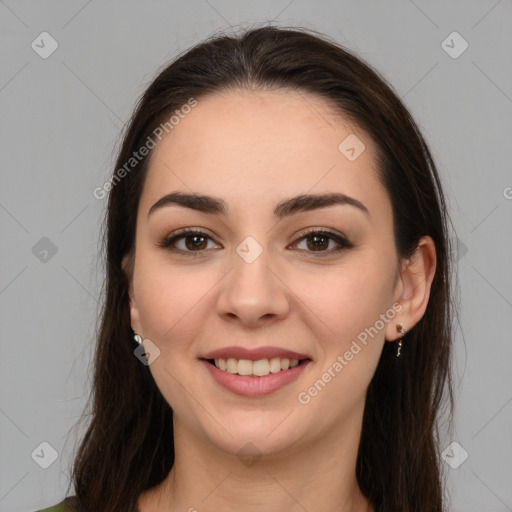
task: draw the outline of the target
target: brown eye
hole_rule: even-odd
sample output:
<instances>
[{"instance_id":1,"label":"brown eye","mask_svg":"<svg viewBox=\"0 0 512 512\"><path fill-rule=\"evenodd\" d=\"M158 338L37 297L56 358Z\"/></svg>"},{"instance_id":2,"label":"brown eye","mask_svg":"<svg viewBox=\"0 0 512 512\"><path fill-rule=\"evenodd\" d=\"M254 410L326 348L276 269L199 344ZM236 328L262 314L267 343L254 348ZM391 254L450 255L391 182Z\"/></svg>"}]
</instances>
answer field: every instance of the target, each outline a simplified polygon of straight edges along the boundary
<instances>
[{"instance_id":1,"label":"brown eye","mask_svg":"<svg viewBox=\"0 0 512 512\"><path fill-rule=\"evenodd\" d=\"M330 237L322 235L310 235L306 237L308 248L314 251L326 249L328 248L329 244Z\"/></svg>"},{"instance_id":2,"label":"brown eye","mask_svg":"<svg viewBox=\"0 0 512 512\"><path fill-rule=\"evenodd\" d=\"M201 249L205 249L207 244L207 242L205 242L206 238L200 235L190 235L182 237L185 241L185 246L190 250Z\"/></svg>"},{"instance_id":3,"label":"brown eye","mask_svg":"<svg viewBox=\"0 0 512 512\"><path fill-rule=\"evenodd\" d=\"M173 252L184 254L189 254L194 253L198 254L204 252L208 247L208 241L214 242L210 236L203 232L187 228L172 234L158 243L158 247L166 249Z\"/></svg>"},{"instance_id":4,"label":"brown eye","mask_svg":"<svg viewBox=\"0 0 512 512\"><path fill-rule=\"evenodd\" d=\"M344 249L348 249L355 246L350 241L340 234L328 231L314 230L309 231L301 234L302 235L295 244L299 249L308 252L316 252L318 256L329 255L340 251ZM305 248L298 247L305 242Z\"/></svg>"}]
</instances>

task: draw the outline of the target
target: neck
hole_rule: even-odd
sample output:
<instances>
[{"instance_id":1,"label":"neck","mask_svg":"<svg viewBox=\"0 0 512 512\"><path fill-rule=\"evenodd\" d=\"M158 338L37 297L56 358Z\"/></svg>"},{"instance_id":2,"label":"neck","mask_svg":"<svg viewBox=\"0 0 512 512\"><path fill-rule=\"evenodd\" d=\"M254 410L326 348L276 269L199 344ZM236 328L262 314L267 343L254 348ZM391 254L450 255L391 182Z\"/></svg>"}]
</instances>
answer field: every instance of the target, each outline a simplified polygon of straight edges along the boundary
<instances>
[{"instance_id":1,"label":"neck","mask_svg":"<svg viewBox=\"0 0 512 512\"><path fill-rule=\"evenodd\" d=\"M158 486L144 493L139 503L140 512L169 512L179 510L193 512L238 511L250 508L251 512L302 512L306 511L329 512L341 510L345 512L373 512L371 505L361 492L357 483L355 471L360 434L361 421L350 423L350 428L345 427L316 436L314 441L297 443L278 453L257 455L253 458L233 455L215 446L208 439L199 436L175 419L174 426L175 450L175 462L167 478Z\"/></svg>"}]
</instances>

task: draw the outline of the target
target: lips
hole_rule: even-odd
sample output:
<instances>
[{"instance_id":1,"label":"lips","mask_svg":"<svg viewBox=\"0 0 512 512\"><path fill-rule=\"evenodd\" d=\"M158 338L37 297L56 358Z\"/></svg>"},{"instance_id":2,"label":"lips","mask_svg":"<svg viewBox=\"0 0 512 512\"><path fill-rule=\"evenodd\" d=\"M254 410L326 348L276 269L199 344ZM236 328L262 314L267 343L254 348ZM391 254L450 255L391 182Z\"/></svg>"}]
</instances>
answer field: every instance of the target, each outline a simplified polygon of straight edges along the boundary
<instances>
[{"instance_id":1,"label":"lips","mask_svg":"<svg viewBox=\"0 0 512 512\"><path fill-rule=\"evenodd\" d=\"M273 346L260 347L253 349L249 349L237 346L232 346L219 349L210 352L202 356L201 359L209 360L218 359L224 359L233 358L238 360L243 359L253 361L264 359L278 358L285 359L296 360L312 359L309 355Z\"/></svg>"},{"instance_id":2,"label":"lips","mask_svg":"<svg viewBox=\"0 0 512 512\"><path fill-rule=\"evenodd\" d=\"M312 364L312 359L309 355L286 349L273 346L267 346L250 349L238 346L232 346L215 350L203 355L200 360L204 367L219 385L235 394L251 397L261 397L273 393L295 381Z\"/></svg>"},{"instance_id":3,"label":"lips","mask_svg":"<svg viewBox=\"0 0 512 512\"><path fill-rule=\"evenodd\" d=\"M308 368L312 360L304 360L304 363L289 369L275 373L271 373L265 376L243 375L233 374L218 368L208 360L202 359L201 362L203 366L218 385L234 394L253 398L266 396L290 385L299 378Z\"/></svg>"}]
</instances>

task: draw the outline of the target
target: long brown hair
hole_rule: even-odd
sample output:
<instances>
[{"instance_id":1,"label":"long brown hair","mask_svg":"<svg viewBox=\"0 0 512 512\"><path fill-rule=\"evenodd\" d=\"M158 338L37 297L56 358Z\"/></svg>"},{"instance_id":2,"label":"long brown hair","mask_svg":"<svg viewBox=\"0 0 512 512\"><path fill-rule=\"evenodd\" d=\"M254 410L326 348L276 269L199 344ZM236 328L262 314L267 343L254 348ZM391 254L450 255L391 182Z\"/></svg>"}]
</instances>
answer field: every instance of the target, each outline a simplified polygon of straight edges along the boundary
<instances>
[{"instance_id":1,"label":"long brown hair","mask_svg":"<svg viewBox=\"0 0 512 512\"><path fill-rule=\"evenodd\" d=\"M412 256L420 237L427 234L434 240L437 253L437 267L426 312L420 322L405 335L403 354L396 358L393 343L385 343L378 366L368 389L356 468L358 484L378 512L439 512L445 509L443 472L439 452L439 419L443 404L448 406L450 423L453 413L451 366L452 307L449 222L439 176L428 146L404 104L377 72L327 36L305 28L267 26L245 30L239 35L218 34L185 52L162 70L142 95L126 130L109 187L108 208L104 230L106 272L102 314L97 336L90 410L82 417L91 420L76 454L71 474L80 511L86 512L125 512L134 510L140 493L164 481L174 462L172 410L160 393L148 368L134 356L135 344L129 316L128 279L121 266L123 257L133 253L137 211L149 155L135 162L129 159L154 136L158 127L192 98L199 101L208 94L236 89L269 90L285 87L325 98L333 108L367 132L377 146L380 177L392 202L395 243L400 260Z\"/></svg>"}]
</instances>

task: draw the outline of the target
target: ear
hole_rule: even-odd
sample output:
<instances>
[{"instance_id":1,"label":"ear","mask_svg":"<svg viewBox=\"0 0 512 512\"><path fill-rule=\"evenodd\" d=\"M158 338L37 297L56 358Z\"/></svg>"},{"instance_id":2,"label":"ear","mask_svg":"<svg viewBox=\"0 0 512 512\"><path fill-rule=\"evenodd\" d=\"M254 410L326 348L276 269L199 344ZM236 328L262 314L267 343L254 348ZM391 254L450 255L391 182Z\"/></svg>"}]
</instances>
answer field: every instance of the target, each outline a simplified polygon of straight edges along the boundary
<instances>
[{"instance_id":1,"label":"ear","mask_svg":"<svg viewBox=\"0 0 512 512\"><path fill-rule=\"evenodd\" d=\"M139 313L136 301L134 294L134 285L133 281L134 271L134 265L133 258L132 254L128 254L123 257L121 266L126 276L129 285L128 288L129 297L130 317L131 327L136 333L141 334L141 329L140 324Z\"/></svg>"},{"instance_id":2,"label":"ear","mask_svg":"<svg viewBox=\"0 0 512 512\"><path fill-rule=\"evenodd\" d=\"M402 324L406 332L411 330L418 322L425 313L430 295L431 285L436 271L436 254L435 245L431 237L425 236L419 240L416 250L411 258L403 262L400 271L395 289L395 301L401 304L402 308L393 321L388 323L386 330L386 340L395 341L402 336L396 329L397 324Z\"/></svg>"}]
</instances>

